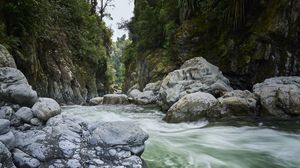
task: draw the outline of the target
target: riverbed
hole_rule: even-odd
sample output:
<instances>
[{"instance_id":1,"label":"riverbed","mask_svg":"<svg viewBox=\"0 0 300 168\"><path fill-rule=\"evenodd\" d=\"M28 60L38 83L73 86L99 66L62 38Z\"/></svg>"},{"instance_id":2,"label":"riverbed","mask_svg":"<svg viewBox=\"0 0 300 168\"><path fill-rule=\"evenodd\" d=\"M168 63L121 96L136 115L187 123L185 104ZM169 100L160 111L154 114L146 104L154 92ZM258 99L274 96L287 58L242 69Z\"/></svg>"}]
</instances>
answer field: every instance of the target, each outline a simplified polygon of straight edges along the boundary
<instances>
[{"instance_id":1,"label":"riverbed","mask_svg":"<svg viewBox=\"0 0 300 168\"><path fill-rule=\"evenodd\" d=\"M149 138L146 142L146 148L142 157L146 162L149 168L299 168L300 164L300 132L297 128L298 122L289 123L285 125L293 124L293 128L276 124L260 122L230 122L210 123L204 120L192 123L169 124L163 121L164 114L158 108L152 107L144 107L133 105L124 105L120 106L110 105L101 105L99 106L69 106L63 107L63 114L68 115L77 116L88 122L103 121L129 121L135 123L149 134Z\"/></svg>"}]
</instances>

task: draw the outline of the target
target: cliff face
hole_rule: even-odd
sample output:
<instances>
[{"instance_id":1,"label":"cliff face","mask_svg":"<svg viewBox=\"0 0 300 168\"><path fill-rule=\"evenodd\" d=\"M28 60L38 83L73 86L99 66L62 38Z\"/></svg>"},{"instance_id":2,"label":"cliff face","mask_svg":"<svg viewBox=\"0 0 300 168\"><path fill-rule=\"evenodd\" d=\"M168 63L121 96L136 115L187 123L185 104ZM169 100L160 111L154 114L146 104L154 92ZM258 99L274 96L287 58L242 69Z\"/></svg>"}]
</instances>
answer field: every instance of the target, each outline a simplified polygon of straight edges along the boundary
<instances>
[{"instance_id":1,"label":"cliff face","mask_svg":"<svg viewBox=\"0 0 300 168\"><path fill-rule=\"evenodd\" d=\"M151 61L155 56L157 60L168 60L165 69L171 69L178 68L185 60L195 57L201 56L219 67L225 76L229 78L234 88L247 89L251 89L252 85L272 76L300 75L300 48L299 44L300 20L300 2L296 0L283 0L251 1L240 7L246 15L236 18L231 14L235 12L232 6L233 2L229 1L200 1L200 5L196 6L196 10L190 12L186 18L182 19L182 11L188 11L187 9L173 8L175 10L170 10L163 5L167 2L140 0L136 0L136 5L141 4L142 1L147 4L153 12L160 11L157 17L159 24L163 24L161 31L161 36L162 44L153 48L144 48L144 51L139 51L138 47L149 40L138 33L139 29L139 24L145 24L143 19L140 15L146 15L147 8L135 7L135 12L137 13L130 24L132 33L134 54L138 57L142 58L148 62L147 66L139 64L137 60L125 67L131 67L136 64L127 74L132 74L132 72L138 72L138 81L143 80L140 84L143 85L152 80L152 77L163 71L152 74L149 78L143 79L149 74L141 73L140 72L148 72L150 67L156 66L156 63ZM143 67L144 71L140 71L138 67ZM165 51L157 53L158 49ZM148 57L143 54L148 52ZM150 60L149 55L153 56Z\"/></svg>"},{"instance_id":2,"label":"cliff face","mask_svg":"<svg viewBox=\"0 0 300 168\"><path fill-rule=\"evenodd\" d=\"M53 1L43 0L39 2L29 0L19 3L16 1L4 2L0 9L0 26L1 38L0 42L7 47L13 56L18 67L25 75L30 83L40 96L50 97L55 99L60 103L72 104L74 103L79 104L84 102L88 99L99 95L104 94L106 82L106 64L110 43L110 33L103 23L99 23L97 16L90 13L90 6L83 0L59 1Z\"/></svg>"}]
</instances>

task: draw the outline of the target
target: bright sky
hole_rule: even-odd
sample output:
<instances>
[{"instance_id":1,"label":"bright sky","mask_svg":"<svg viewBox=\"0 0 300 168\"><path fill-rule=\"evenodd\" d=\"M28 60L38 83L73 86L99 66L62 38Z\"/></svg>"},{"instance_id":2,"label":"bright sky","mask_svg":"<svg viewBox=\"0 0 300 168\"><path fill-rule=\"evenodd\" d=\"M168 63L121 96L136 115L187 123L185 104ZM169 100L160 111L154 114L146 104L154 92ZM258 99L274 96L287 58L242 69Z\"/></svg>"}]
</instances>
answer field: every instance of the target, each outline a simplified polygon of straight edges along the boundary
<instances>
[{"instance_id":1,"label":"bright sky","mask_svg":"<svg viewBox=\"0 0 300 168\"><path fill-rule=\"evenodd\" d=\"M119 23L123 20L129 20L133 15L134 4L133 0L114 0L115 7L113 8L108 9L108 12L112 14L113 20L104 19L106 20L107 26L112 28L114 32L113 35L113 40L116 41L117 37L120 37L125 34L128 34L128 32L121 30L118 29L117 23ZM127 36L128 38L128 35Z\"/></svg>"}]
</instances>

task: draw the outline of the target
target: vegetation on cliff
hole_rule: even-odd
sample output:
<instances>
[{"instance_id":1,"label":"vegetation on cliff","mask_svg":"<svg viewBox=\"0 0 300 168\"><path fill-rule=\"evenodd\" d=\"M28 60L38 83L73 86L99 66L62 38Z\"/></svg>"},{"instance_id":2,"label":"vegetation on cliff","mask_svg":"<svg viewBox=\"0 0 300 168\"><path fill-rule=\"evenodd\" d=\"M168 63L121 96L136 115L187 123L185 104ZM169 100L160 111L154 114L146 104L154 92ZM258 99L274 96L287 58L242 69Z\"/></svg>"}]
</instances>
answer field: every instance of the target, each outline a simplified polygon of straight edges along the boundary
<instances>
[{"instance_id":1,"label":"vegetation on cliff","mask_svg":"<svg viewBox=\"0 0 300 168\"><path fill-rule=\"evenodd\" d=\"M107 70L107 62L109 57L111 44L111 31L107 28L102 20L101 16L93 11L93 5L84 0L26 0L22 1L14 0L7 1L5 0L0 2L0 43L6 46L14 57L18 67L26 76L29 80L31 84L37 90L41 96L50 96L61 102L73 102L80 97L84 99L95 96L104 92L105 88L112 84L109 76L105 75ZM57 93L62 91L62 94Z\"/></svg>"},{"instance_id":2,"label":"vegetation on cliff","mask_svg":"<svg viewBox=\"0 0 300 168\"><path fill-rule=\"evenodd\" d=\"M194 57L201 56L219 67L230 80L235 88L250 89L254 83L260 82L269 77L279 75L294 75L299 74L300 70L299 49L299 30L300 16L299 18L300 4L298 0L268 0L264 1L250 0L180 0L176 1L170 0L136 0L135 5L134 16L128 24L130 32L132 43L127 49L127 53L125 57L126 77L125 81L127 88L138 82L142 87L147 83L157 80L171 70L179 66L185 61ZM158 61L162 65L157 65Z\"/></svg>"}]
</instances>

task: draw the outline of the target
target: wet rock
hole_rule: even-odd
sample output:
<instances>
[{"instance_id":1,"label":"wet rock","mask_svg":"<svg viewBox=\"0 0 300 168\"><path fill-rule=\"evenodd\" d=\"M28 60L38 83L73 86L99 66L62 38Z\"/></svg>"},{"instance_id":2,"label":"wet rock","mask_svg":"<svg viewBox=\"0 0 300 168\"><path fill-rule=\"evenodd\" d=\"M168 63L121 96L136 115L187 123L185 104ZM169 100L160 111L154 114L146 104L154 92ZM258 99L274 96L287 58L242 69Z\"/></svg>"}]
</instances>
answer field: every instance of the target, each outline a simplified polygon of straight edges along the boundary
<instances>
[{"instance_id":1,"label":"wet rock","mask_svg":"<svg viewBox=\"0 0 300 168\"><path fill-rule=\"evenodd\" d=\"M15 114L15 115L21 119L21 120L25 122L30 123L30 120L34 117L33 114L32 110L30 108L26 107L23 107L19 109Z\"/></svg>"},{"instance_id":2,"label":"wet rock","mask_svg":"<svg viewBox=\"0 0 300 168\"><path fill-rule=\"evenodd\" d=\"M39 160L36 159L27 154L22 151L18 149L14 149L13 154L13 160L16 166L21 167L36 168L40 166L40 164Z\"/></svg>"},{"instance_id":3,"label":"wet rock","mask_svg":"<svg viewBox=\"0 0 300 168\"><path fill-rule=\"evenodd\" d=\"M0 119L0 135L2 135L8 133L10 130L10 121L5 119Z\"/></svg>"},{"instance_id":4,"label":"wet rock","mask_svg":"<svg viewBox=\"0 0 300 168\"><path fill-rule=\"evenodd\" d=\"M91 99L90 98L89 103L92 105L99 105L103 103L103 97L96 97Z\"/></svg>"},{"instance_id":5,"label":"wet rock","mask_svg":"<svg viewBox=\"0 0 300 168\"><path fill-rule=\"evenodd\" d=\"M126 95L122 94L106 94L108 95L104 95L103 100L103 104L129 104L128 97Z\"/></svg>"},{"instance_id":6,"label":"wet rock","mask_svg":"<svg viewBox=\"0 0 300 168\"><path fill-rule=\"evenodd\" d=\"M12 150L15 146L15 140L16 140L14 135L10 130L8 133L1 135L0 136L0 142L1 142L10 150Z\"/></svg>"},{"instance_id":7,"label":"wet rock","mask_svg":"<svg viewBox=\"0 0 300 168\"><path fill-rule=\"evenodd\" d=\"M211 94L217 97L222 96L224 93L232 90L228 79L224 77L222 73L219 68L211 64L201 57L197 57L187 61L183 64L179 70L176 70L168 74L166 78L164 78L159 91L161 98L162 102L160 103L163 109L166 110L179 100L179 99L188 94L198 92L206 92Z\"/></svg>"},{"instance_id":8,"label":"wet rock","mask_svg":"<svg viewBox=\"0 0 300 168\"><path fill-rule=\"evenodd\" d=\"M295 76L291 77L278 77L267 79L264 82L254 85L253 90L256 95L260 98L260 102L263 108L264 112L276 117L283 118L287 118L296 117L300 116L300 77Z\"/></svg>"},{"instance_id":9,"label":"wet rock","mask_svg":"<svg viewBox=\"0 0 300 168\"><path fill-rule=\"evenodd\" d=\"M200 119L205 118L210 111L213 106L217 104L217 99L212 95L208 93L200 92L195 92L197 93L192 93L184 96L169 109L164 119L168 122L176 123L180 122L191 121L196 121Z\"/></svg>"},{"instance_id":10,"label":"wet rock","mask_svg":"<svg viewBox=\"0 0 300 168\"><path fill-rule=\"evenodd\" d=\"M6 168L15 168L15 166L12 160L12 158L11 154L5 145L0 141L0 167L3 168L1 167Z\"/></svg>"},{"instance_id":11,"label":"wet rock","mask_svg":"<svg viewBox=\"0 0 300 168\"><path fill-rule=\"evenodd\" d=\"M250 116L254 117L254 116L258 115L258 109L257 105L258 99L254 94L247 90L243 91L239 90L235 90L230 92L225 93L222 97L218 98L218 103L209 114L208 114L211 119L214 119L228 117Z\"/></svg>"},{"instance_id":12,"label":"wet rock","mask_svg":"<svg viewBox=\"0 0 300 168\"><path fill-rule=\"evenodd\" d=\"M33 114L39 119L43 121L47 121L48 119L57 115L61 113L61 108L59 104L54 100L49 98L39 98L37 102L36 102L32 108Z\"/></svg>"},{"instance_id":13,"label":"wet rock","mask_svg":"<svg viewBox=\"0 0 300 168\"><path fill-rule=\"evenodd\" d=\"M144 91L142 92L136 89L135 89L131 91L128 96L130 101L134 103L135 104L141 105L154 104L156 103L158 99L158 95L154 95L156 94L152 91L148 90L149 91Z\"/></svg>"},{"instance_id":14,"label":"wet rock","mask_svg":"<svg viewBox=\"0 0 300 168\"><path fill-rule=\"evenodd\" d=\"M4 67L6 68L0 68L0 88L1 86L0 95L0 99L4 99L3 100L21 105L26 105L30 107L36 102L37 98L37 93L33 90L32 89L27 80L23 74L23 73L18 70L14 68Z\"/></svg>"}]
</instances>

